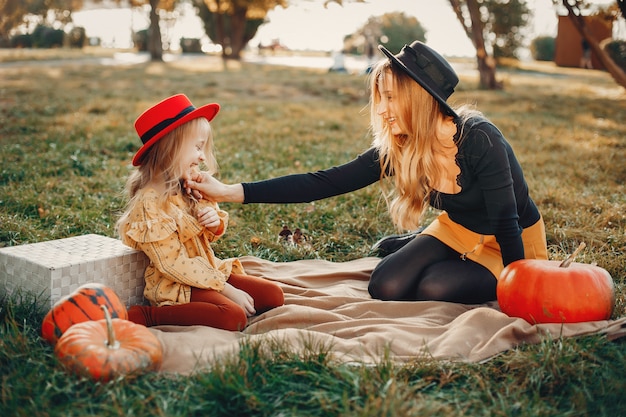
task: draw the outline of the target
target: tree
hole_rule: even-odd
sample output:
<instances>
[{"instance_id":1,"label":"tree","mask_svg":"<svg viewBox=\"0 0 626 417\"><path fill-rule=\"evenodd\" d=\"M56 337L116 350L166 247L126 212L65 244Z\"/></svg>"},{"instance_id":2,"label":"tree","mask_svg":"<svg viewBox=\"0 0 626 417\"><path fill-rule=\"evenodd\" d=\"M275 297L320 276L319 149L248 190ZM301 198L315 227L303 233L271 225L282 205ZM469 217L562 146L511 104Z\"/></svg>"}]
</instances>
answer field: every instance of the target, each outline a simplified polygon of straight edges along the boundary
<instances>
[{"instance_id":1,"label":"tree","mask_svg":"<svg viewBox=\"0 0 626 417\"><path fill-rule=\"evenodd\" d=\"M476 50L476 56L479 75L479 83L481 88L493 90L502 88L501 83L496 81L496 66L495 59L489 54L485 45L485 26L480 8L479 0L449 0L454 12L462 25L468 37L471 39Z\"/></svg>"},{"instance_id":2,"label":"tree","mask_svg":"<svg viewBox=\"0 0 626 417\"><path fill-rule=\"evenodd\" d=\"M71 22L71 13L82 8L84 4L84 0L0 0L0 39L8 37L11 30L23 23L25 15L31 15L40 16L42 21L50 11L54 12L55 20L64 24ZM128 0L132 7L142 6L147 4L150 5L150 26L148 32L148 48L152 61L162 61L163 51L159 20L159 11L164 10L169 11L173 10L178 0ZM115 0L118 4L123 0ZM93 0L100 3L103 0Z\"/></svg>"},{"instance_id":3,"label":"tree","mask_svg":"<svg viewBox=\"0 0 626 417\"><path fill-rule=\"evenodd\" d=\"M416 18L411 16L407 16L403 13L394 12L396 13L387 13L383 15L380 22L382 35L381 43L384 43L386 48L395 53L400 51L403 46L407 43L407 40L415 40L426 41L426 31Z\"/></svg>"},{"instance_id":4,"label":"tree","mask_svg":"<svg viewBox=\"0 0 626 417\"><path fill-rule=\"evenodd\" d=\"M152 61L163 61L163 49L160 22L160 11L173 11L176 5L179 0L129 0L130 5L133 7L137 7L145 5L150 5L149 16L149 20L150 22L148 30L148 50ZM119 3L122 0L114 0Z\"/></svg>"},{"instance_id":5,"label":"tree","mask_svg":"<svg viewBox=\"0 0 626 417\"><path fill-rule=\"evenodd\" d=\"M241 52L255 35L258 29L265 21L267 12L278 6L287 7L288 0L192 0L200 18L204 24L205 32L215 44L222 45L222 58L240 60Z\"/></svg>"},{"instance_id":6,"label":"tree","mask_svg":"<svg viewBox=\"0 0 626 417\"><path fill-rule=\"evenodd\" d=\"M383 34L381 21L380 17L371 16L364 25L359 28L353 33L345 37L343 43L343 48L346 53L357 54L362 54L367 56L372 60L376 53L376 46L386 40Z\"/></svg>"},{"instance_id":7,"label":"tree","mask_svg":"<svg viewBox=\"0 0 626 417\"><path fill-rule=\"evenodd\" d=\"M528 23L529 11L525 0L449 0L453 10L475 48L481 88L490 89L499 89L503 86L496 79L496 57L514 56L523 39L521 28Z\"/></svg>"},{"instance_id":8,"label":"tree","mask_svg":"<svg viewBox=\"0 0 626 417\"><path fill-rule=\"evenodd\" d=\"M600 45L599 40L595 39L594 35L587 26L582 12L588 7L585 1L579 0L562 0L562 4L568 12L567 16L572 22L582 38L586 40L593 52L616 82L626 89L626 74L622 68L614 62L606 51ZM622 12L622 17L625 8L624 4L624 0L617 0L616 4ZM552 0L556 2L558 0Z\"/></svg>"},{"instance_id":9,"label":"tree","mask_svg":"<svg viewBox=\"0 0 626 417\"><path fill-rule=\"evenodd\" d=\"M289 6L289 0L192 0L204 25L206 33L214 43L222 46L222 58L240 60L241 52L255 35L259 27L264 23L268 12L278 6L285 8ZM344 0L324 0L324 6L334 2L343 6ZM353 2L363 2L366 0L349 0Z\"/></svg>"},{"instance_id":10,"label":"tree","mask_svg":"<svg viewBox=\"0 0 626 417\"><path fill-rule=\"evenodd\" d=\"M523 45L524 35L522 30L527 24L530 17L530 11L525 0L483 0L483 5L487 8L488 12L485 28L489 35L493 51L493 55L495 59L506 57L509 58L517 58L517 50Z\"/></svg>"},{"instance_id":11,"label":"tree","mask_svg":"<svg viewBox=\"0 0 626 417\"><path fill-rule=\"evenodd\" d=\"M0 0L0 39L8 39L10 35L11 31L23 23L24 23L26 15L39 16L41 23L44 22L49 11L53 11L55 20L64 24L71 21L71 15L72 11L78 10L83 7L83 0Z\"/></svg>"},{"instance_id":12,"label":"tree","mask_svg":"<svg viewBox=\"0 0 626 417\"><path fill-rule=\"evenodd\" d=\"M10 34L11 30L20 25L24 21L24 16L30 13L29 8L31 2L27 0L1 0L0 13L0 39L8 39Z\"/></svg>"},{"instance_id":13,"label":"tree","mask_svg":"<svg viewBox=\"0 0 626 417\"><path fill-rule=\"evenodd\" d=\"M401 12L392 12L377 17L371 16L366 23L344 39L344 49L349 52L356 53L362 53L371 58L375 53L376 45L380 43L385 45L386 48L395 53L400 51L407 42L408 39L426 41L426 31L418 20L414 17L408 16Z\"/></svg>"},{"instance_id":14,"label":"tree","mask_svg":"<svg viewBox=\"0 0 626 417\"><path fill-rule=\"evenodd\" d=\"M127 0L131 7L138 7L146 5L150 5L149 16L150 25L149 23L147 40L148 44L148 51L150 54L151 61L163 61L163 49L160 22L160 15L161 11L169 12L174 10L176 5L181 0ZM118 4L123 0L113 0ZM93 0L100 3L103 0ZM74 1L72 0L60 0L63 1Z\"/></svg>"}]
</instances>

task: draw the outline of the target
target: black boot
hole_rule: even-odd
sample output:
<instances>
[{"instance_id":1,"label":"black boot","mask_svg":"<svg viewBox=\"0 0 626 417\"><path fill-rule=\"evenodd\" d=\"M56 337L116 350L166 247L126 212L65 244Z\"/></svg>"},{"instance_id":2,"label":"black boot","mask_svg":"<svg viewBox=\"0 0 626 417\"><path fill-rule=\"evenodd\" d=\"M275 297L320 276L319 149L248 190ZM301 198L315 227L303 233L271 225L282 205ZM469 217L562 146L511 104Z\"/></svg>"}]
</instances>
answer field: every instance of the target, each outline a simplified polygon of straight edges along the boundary
<instances>
[{"instance_id":1,"label":"black boot","mask_svg":"<svg viewBox=\"0 0 626 417\"><path fill-rule=\"evenodd\" d=\"M402 234L391 235L383 237L372 246L370 250L372 253L379 257L385 257L397 251L413 240L424 229L423 227L413 231Z\"/></svg>"}]
</instances>

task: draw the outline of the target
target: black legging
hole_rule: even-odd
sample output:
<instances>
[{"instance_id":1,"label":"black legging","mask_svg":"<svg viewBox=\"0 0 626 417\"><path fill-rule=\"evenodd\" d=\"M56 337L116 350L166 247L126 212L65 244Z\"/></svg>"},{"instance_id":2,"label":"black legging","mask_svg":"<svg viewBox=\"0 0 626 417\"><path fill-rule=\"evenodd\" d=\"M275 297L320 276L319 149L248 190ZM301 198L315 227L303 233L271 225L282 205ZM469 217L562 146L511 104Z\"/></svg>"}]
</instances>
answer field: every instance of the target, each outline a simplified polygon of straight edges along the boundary
<instances>
[{"instance_id":1,"label":"black legging","mask_svg":"<svg viewBox=\"0 0 626 417\"><path fill-rule=\"evenodd\" d=\"M415 239L396 252L383 258L372 272L368 289L371 296L376 299L387 300L421 301L432 300L471 304L482 303L496 299L496 287L497 281L493 274L486 268L479 264L470 260L462 260L459 253L455 251L434 237L427 235L418 235Z\"/></svg>"}]
</instances>

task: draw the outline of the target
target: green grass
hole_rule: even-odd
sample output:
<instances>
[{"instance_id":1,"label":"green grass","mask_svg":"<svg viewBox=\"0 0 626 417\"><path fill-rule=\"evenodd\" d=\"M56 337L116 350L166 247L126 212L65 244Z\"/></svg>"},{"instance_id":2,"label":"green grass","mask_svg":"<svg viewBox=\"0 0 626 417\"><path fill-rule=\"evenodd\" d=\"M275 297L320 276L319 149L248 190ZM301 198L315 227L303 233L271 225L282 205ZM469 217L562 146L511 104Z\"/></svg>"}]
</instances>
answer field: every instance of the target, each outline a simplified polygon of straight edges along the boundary
<instances>
[{"instance_id":1,"label":"green grass","mask_svg":"<svg viewBox=\"0 0 626 417\"><path fill-rule=\"evenodd\" d=\"M111 68L83 63L49 66L37 64L0 68L0 247L93 233L114 237L113 225L124 203L121 193L132 155L140 144L131 125L138 114L154 102L174 93L185 92L197 106L214 100L223 106L214 123L221 178L228 182L257 180L276 175L320 169L348 160L369 146L366 84L363 76L251 65L231 65L226 71L212 57L190 61ZM239 355L216 365L214 370L188 376L150 375L103 384L67 376L49 347L38 336L45 301L35 294L0 295L0 416L98 415L171 416L398 416L409 415L528 416L617 416L626 409L626 344L621 340L610 342L600 336L545 341L507 351L483 364L464 364L420 358L400 367L387 360L370 367L332 363L329 347L311 346L307 353L297 356L284 346L244 345ZM589 246L577 260L606 268L616 281L617 301L614 317L625 316L626 249L626 165L626 102L624 92L604 73L542 66L501 71L507 88L499 92L478 91L476 78L463 75L460 89L454 96L455 102L474 102L500 127L512 144L526 172L531 191L545 218L551 258L562 259L584 240ZM376 185L349 195L308 204L284 205L222 205L231 215L230 231L215 247L221 257L252 255L276 261L315 258L343 261L369 255L369 246L380 237L394 231ZM304 229L313 248L287 248L276 242L282 223Z\"/></svg>"}]
</instances>

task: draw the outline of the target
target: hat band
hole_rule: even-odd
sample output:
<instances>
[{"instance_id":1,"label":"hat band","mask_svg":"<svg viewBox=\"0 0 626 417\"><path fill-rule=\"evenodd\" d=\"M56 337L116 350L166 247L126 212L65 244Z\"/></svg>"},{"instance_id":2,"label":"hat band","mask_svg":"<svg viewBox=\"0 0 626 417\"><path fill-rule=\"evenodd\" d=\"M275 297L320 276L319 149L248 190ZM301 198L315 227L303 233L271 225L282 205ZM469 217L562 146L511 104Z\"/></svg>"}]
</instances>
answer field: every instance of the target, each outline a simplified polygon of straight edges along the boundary
<instances>
[{"instance_id":1,"label":"hat band","mask_svg":"<svg viewBox=\"0 0 626 417\"><path fill-rule=\"evenodd\" d=\"M144 144L146 143L161 131L168 127L186 115L190 113L195 110L195 107L192 105L187 107L181 111L175 116L171 118L165 119L157 124L140 136L140 138Z\"/></svg>"}]
</instances>

